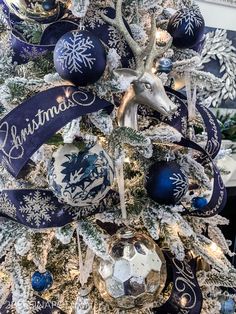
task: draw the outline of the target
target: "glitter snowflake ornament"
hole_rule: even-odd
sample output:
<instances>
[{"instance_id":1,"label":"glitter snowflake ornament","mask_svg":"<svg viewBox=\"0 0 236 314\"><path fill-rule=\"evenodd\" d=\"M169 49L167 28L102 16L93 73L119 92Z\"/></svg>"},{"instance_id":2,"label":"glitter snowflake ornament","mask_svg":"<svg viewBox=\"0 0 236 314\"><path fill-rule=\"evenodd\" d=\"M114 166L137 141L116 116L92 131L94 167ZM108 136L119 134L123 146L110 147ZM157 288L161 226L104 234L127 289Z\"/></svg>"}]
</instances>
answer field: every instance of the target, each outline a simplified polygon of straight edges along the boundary
<instances>
[{"instance_id":1,"label":"glitter snowflake ornament","mask_svg":"<svg viewBox=\"0 0 236 314\"><path fill-rule=\"evenodd\" d=\"M67 33L60 38L56 45L54 52L54 64L56 69L58 73L62 78L71 82L76 85L81 86L86 86L94 83L100 79L104 72L106 67L106 52L104 47L101 41L95 35L90 32L86 31L80 31L76 30Z\"/></svg>"},{"instance_id":2,"label":"glitter snowflake ornament","mask_svg":"<svg viewBox=\"0 0 236 314\"><path fill-rule=\"evenodd\" d=\"M136 307L141 307L146 304L153 302L164 288L167 272L165 259L160 249L154 241L148 236L143 233L139 233L132 229L122 228L115 235L111 237L108 244L109 248L110 260L103 260L97 257L93 266L93 272L95 285L104 300L114 307L129 309Z\"/></svg>"},{"instance_id":3,"label":"glitter snowflake ornament","mask_svg":"<svg viewBox=\"0 0 236 314\"><path fill-rule=\"evenodd\" d=\"M91 148L80 151L77 147L72 144L66 144L62 146L54 153L53 158L49 166L49 185L56 196L62 201L70 205L83 207L98 204L106 195L109 191L113 182L114 177L113 162L109 156L98 143Z\"/></svg>"},{"instance_id":4,"label":"glitter snowflake ornament","mask_svg":"<svg viewBox=\"0 0 236 314\"><path fill-rule=\"evenodd\" d=\"M178 48L191 48L198 44L202 38L204 33L205 23L200 11L197 5L186 7L179 10L170 18L167 29L173 38L173 45Z\"/></svg>"},{"instance_id":5,"label":"glitter snowflake ornament","mask_svg":"<svg viewBox=\"0 0 236 314\"><path fill-rule=\"evenodd\" d=\"M181 169L180 165L175 161L166 162L162 160L161 162L157 162L152 165L149 170L146 179L145 187L150 198L158 203L167 205L174 204L178 203L188 190L188 180L186 175Z\"/></svg>"}]
</instances>

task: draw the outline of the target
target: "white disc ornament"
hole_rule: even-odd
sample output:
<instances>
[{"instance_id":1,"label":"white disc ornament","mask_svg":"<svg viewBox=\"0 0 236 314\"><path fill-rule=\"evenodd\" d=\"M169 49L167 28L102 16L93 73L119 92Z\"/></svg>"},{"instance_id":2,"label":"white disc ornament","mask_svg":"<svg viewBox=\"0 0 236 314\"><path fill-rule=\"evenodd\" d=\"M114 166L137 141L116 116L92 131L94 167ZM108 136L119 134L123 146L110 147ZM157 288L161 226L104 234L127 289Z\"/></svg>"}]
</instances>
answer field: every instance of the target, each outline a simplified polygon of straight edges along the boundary
<instances>
[{"instance_id":1,"label":"white disc ornament","mask_svg":"<svg viewBox=\"0 0 236 314\"><path fill-rule=\"evenodd\" d=\"M58 149L53 155L49 168L48 174L50 187L58 199L72 206L77 206L82 207L97 204L104 198L109 191L113 182L114 177L113 162L109 156L98 143L90 148L82 151L73 144L65 144Z\"/></svg>"},{"instance_id":2,"label":"white disc ornament","mask_svg":"<svg viewBox=\"0 0 236 314\"><path fill-rule=\"evenodd\" d=\"M167 276L166 263L162 252L155 242L149 236L131 229L121 228L109 241L109 250L110 260L103 260L97 257L95 260L93 267L94 282L96 287L99 291L103 299L115 308L121 308L128 309L136 307L141 307L146 304L154 302L164 288Z\"/></svg>"}]
</instances>

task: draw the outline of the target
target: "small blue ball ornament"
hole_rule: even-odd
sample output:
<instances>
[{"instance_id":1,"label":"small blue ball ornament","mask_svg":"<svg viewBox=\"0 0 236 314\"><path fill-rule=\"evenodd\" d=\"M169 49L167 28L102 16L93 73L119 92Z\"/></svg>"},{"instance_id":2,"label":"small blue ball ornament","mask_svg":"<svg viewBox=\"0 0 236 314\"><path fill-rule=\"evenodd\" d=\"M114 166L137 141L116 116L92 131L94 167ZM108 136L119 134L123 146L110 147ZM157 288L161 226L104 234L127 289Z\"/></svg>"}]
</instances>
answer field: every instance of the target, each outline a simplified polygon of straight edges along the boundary
<instances>
[{"instance_id":1,"label":"small blue ball ornament","mask_svg":"<svg viewBox=\"0 0 236 314\"><path fill-rule=\"evenodd\" d=\"M56 8L57 7L56 0L46 0L42 3L42 7L43 7L45 11L50 11Z\"/></svg>"},{"instance_id":2,"label":"small blue ball ornament","mask_svg":"<svg viewBox=\"0 0 236 314\"><path fill-rule=\"evenodd\" d=\"M58 73L62 78L71 82L76 85L81 86L86 86L94 83L100 79L104 72L106 67L106 52L104 47L102 43L97 36L88 31L84 31L74 30L67 33L60 38L56 45L54 52L54 64L56 69Z\"/></svg>"},{"instance_id":3,"label":"small blue ball ornament","mask_svg":"<svg viewBox=\"0 0 236 314\"><path fill-rule=\"evenodd\" d=\"M186 175L181 169L180 165L175 161L168 162L162 161L161 162L157 162L151 166L148 172L145 186L148 194L150 198L160 204L170 205L178 203L181 199L186 193L188 189L188 180Z\"/></svg>"},{"instance_id":4,"label":"small blue ball ornament","mask_svg":"<svg viewBox=\"0 0 236 314\"><path fill-rule=\"evenodd\" d=\"M233 299L229 298L230 299L224 300L221 304L221 308L220 313L223 314L234 314L236 309L235 301Z\"/></svg>"},{"instance_id":5,"label":"small blue ball ornament","mask_svg":"<svg viewBox=\"0 0 236 314\"><path fill-rule=\"evenodd\" d=\"M192 204L195 209L201 209L206 206L208 202L206 198L204 197L194 197L192 200Z\"/></svg>"},{"instance_id":6,"label":"small blue ball ornament","mask_svg":"<svg viewBox=\"0 0 236 314\"><path fill-rule=\"evenodd\" d=\"M202 38L204 33L205 23L198 6L194 5L192 6L186 7L178 10L170 19L168 25L167 30L173 38L173 45L178 48L192 48L200 42Z\"/></svg>"},{"instance_id":7,"label":"small blue ball ornament","mask_svg":"<svg viewBox=\"0 0 236 314\"><path fill-rule=\"evenodd\" d=\"M36 271L32 276L31 282L32 286L33 289L38 292L43 292L47 290L52 286L53 282L53 277L51 273L52 272L47 271L43 273Z\"/></svg>"},{"instance_id":8,"label":"small blue ball ornament","mask_svg":"<svg viewBox=\"0 0 236 314\"><path fill-rule=\"evenodd\" d=\"M158 72L167 73L167 74L170 73L173 67L173 64L171 59L167 58L164 58L164 57L160 59L158 63L158 69L157 67Z\"/></svg>"}]
</instances>

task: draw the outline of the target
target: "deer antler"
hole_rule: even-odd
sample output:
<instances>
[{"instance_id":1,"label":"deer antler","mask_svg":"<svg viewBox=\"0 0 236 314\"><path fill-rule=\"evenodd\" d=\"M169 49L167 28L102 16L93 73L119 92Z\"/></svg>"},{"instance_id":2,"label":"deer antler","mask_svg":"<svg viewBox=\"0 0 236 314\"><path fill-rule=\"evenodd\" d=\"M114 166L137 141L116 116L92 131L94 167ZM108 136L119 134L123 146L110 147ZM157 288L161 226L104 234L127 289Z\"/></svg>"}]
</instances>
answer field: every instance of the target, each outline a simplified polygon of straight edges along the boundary
<instances>
[{"instance_id":1,"label":"deer antler","mask_svg":"<svg viewBox=\"0 0 236 314\"><path fill-rule=\"evenodd\" d=\"M156 41L156 30L157 32L156 23L156 19L154 15L152 17L150 36L149 42L147 46L143 48L139 46L137 42L133 39L126 27L122 15L122 0L117 0L116 5L116 16L113 20L102 13L101 16L105 21L116 28L123 35L125 39L132 51L134 55L136 63L136 68L139 70L148 69L146 70L151 70L154 61L157 57L162 55L166 51L169 49L172 43L172 38L169 34L169 39L165 46L157 48ZM145 64L143 62L146 57Z\"/></svg>"},{"instance_id":2,"label":"deer antler","mask_svg":"<svg viewBox=\"0 0 236 314\"><path fill-rule=\"evenodd\" d=\"M124 0L117 0L116 7L116 17L113 19L110 18L105 15L106 14L101 13L101 17L108 23L113 26L123 35L132 51L134 55L137 64L138 63L140 62L140 58L142 54L142 49L132 37L127 29L123 20L122 13L122 1Z\"/></svg>"},{"instance_id":3,"label":"deer antler","mask_svg":"<svg viewBox=\"0 0 236 314\"><path fill-rule=\"evenodd\" d=\"M158 57L161 56L171 47L172 43L172 37L169 35L168 41L166 42L164 46L160 47L161 46L157 46L156 39L156 34L157 30L156 25L156 19L154 15L152 17L151 27L150 38L149 43L145 49L144 52L147 57L147 58L145 62L145 68L150 71L153 65L153 61ZM166 31L162 30L160 31L164 32Z\"/></svg>"}]
</instances>

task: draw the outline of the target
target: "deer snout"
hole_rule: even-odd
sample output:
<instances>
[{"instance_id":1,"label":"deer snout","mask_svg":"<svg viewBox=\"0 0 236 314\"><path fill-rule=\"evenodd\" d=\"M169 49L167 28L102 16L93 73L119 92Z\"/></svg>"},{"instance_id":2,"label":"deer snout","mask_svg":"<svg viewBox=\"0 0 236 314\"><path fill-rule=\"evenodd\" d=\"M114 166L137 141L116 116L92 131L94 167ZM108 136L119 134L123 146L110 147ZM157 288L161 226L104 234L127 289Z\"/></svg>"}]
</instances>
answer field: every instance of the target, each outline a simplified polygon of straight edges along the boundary
<instances>
[{"instance_id":1,"label":"deer snout","mask_svg":"<svg viewBox=\"0 0 236 314\"><path fill-rule=\"evenodd\" d=\"M170 104L170 109L169 107L170 113L172 113L176 112L176 111L178 107L176 104L171 101Z\"/></svg>"},{"instance_id":2,"label":"deer snout","mask_svg":"<svg viewBox=\"0 0 236 314\"><path fill-rule=\"evenodd\" d=\"M160 113L165 116L169 116L176 112L177 108L177 105L173 103L173 102L168 99L168 101L162 106L161 107Z\"/></svg>"}]
</instances>

